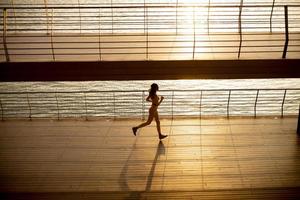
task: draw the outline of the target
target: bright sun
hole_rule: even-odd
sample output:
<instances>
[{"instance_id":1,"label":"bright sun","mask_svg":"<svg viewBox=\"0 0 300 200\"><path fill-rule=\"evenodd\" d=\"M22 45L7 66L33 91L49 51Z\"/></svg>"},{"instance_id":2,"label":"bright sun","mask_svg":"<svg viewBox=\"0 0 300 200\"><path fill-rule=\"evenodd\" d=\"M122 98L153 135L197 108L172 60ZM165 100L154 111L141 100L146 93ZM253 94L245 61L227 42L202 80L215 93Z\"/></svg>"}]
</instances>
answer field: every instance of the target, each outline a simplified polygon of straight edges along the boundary
<instances>
[{"instance_id":1,"label":"bright sun","mask_svg":"<svg viewBox=\"0 0 300 200\"><path fill-rule=\"evenodd\" d=\"M196 5L199 5L199 0L179 0L178 3L179 8L178 9L178 17L180 21L179 23L185 28L180 30L185 33L192 33L197 32L197 33L201 32L205 32L208 31L203 28L207 21L207 16L208 10L206 7L198 6ZM204 3L206 2L201 2Z\"/></svg>"}]
</instances>

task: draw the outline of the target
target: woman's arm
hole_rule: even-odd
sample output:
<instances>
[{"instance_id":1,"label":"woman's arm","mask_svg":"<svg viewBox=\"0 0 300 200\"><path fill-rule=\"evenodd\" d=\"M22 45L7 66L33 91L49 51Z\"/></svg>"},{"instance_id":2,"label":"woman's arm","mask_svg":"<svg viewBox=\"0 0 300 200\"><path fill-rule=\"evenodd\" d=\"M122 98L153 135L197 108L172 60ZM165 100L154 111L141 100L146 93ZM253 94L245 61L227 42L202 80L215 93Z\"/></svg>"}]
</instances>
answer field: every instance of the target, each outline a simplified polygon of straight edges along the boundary
<instances>
[{"instance_id":1,"label":"woman's arm","mask_svg":"<svg viewBox=\"0 0 300 200\"><path fill-rule=\"evenodd\" d=\"M161 95L160 100L158 104L159 106L161 104L164 98L164 96L162 96Z\"/></svg>"},{"instance_id":2,"label":"woman's arm","mask_svg":"<svg viewBox=\"0 0 300 200\"><path fill-rule=\"evenodd\" d=\"M147 100L145 101L152 102L150 99L152 98L149 96L145 99Z\"/></svg>"}]
</instances>

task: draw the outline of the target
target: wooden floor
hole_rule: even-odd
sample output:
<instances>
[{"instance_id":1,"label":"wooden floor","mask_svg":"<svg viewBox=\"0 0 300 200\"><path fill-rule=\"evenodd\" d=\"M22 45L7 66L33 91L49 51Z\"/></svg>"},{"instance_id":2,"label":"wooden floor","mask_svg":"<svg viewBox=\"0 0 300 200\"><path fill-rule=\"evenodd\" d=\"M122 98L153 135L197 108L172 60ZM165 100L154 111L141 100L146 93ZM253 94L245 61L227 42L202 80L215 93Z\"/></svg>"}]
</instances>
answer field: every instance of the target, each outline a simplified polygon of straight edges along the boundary
<instances>
[{"instance_id":1,"label":"wooden floor","mask_svg":"<svg viewBox=\"0 0 300 200\"><path fill-rule=\"evenodd\" d=\"M136 137L131 133L131 127L140 123L140 120L61 121L5 121L0 123L0 190L5 199L296 199L300 197L300 140L296 133L297 118L271 119L261 118L257 119L248 118L246 119L191 119L162 120L162 131L170 136L160 143L157 137L155 123L139 131Z\"/></svg>"}]
</instances>

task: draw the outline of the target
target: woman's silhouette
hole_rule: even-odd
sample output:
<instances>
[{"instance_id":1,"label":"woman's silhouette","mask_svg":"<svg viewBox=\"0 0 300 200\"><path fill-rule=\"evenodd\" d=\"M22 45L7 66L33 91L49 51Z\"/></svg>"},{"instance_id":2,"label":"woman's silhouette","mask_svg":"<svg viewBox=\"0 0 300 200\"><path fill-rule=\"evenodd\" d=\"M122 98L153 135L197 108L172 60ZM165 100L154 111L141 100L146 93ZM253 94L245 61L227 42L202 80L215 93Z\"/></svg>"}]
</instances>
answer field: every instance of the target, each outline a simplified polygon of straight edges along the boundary
<instances>
[{"instance_id":1,"label":"woman's silhouette","mask_svg":"<svg viewBox=\"0 0 300 200\"><path fill-rule=\"evenodd\" d=\"M158 85L155 83L153 83L149 92L149 96L145 100L153 103L149 109L149 113L148 120L145 122L136 127L132 127L133 133L136 137L136 133L138 129L144 127L152 123L153 118L155 118L156 124L157 126L158 136L160 140L168 136L161 133L160 122L159 117L157 109L159 105L160 105L164 98L165 97L161 96L159 97L156 93L159 89Z\"/></svg>"}]
</instances>

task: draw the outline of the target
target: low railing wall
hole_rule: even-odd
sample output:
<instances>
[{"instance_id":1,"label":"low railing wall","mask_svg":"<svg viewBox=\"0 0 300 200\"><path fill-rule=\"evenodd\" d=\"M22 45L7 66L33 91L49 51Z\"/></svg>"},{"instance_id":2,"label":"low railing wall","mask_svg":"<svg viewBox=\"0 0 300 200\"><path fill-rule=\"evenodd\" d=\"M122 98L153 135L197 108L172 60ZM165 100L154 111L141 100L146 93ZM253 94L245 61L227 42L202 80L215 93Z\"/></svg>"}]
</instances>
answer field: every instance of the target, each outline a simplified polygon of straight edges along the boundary
<instances>
[{"instance_id":1,"label":"low railing wall","mask_svg":"<svg viewBox=\"0 0 300 200\"><path fill-rule=\"evenodd\" d=\"M75 118L84 118L86 119L98 117L117 118L147 118L148 113L148 109L151 104L145 100L149 91L138 90L133 91L81 91L59 92L0 92L0 116L2 120L19 118L23 119L48 118L54 119ZM159 91L159 95L163 95L165 98L159 109L160 116L171 117L183 116L192 117L199 117L220 116L224 117L243 116L250 116L254 117L261 116L277 116L281 117L293 115L297 115L300 102L300 89L223 89L221 90L218 89L214 90L167 90Z\"/></svg>"}]
</instances>

